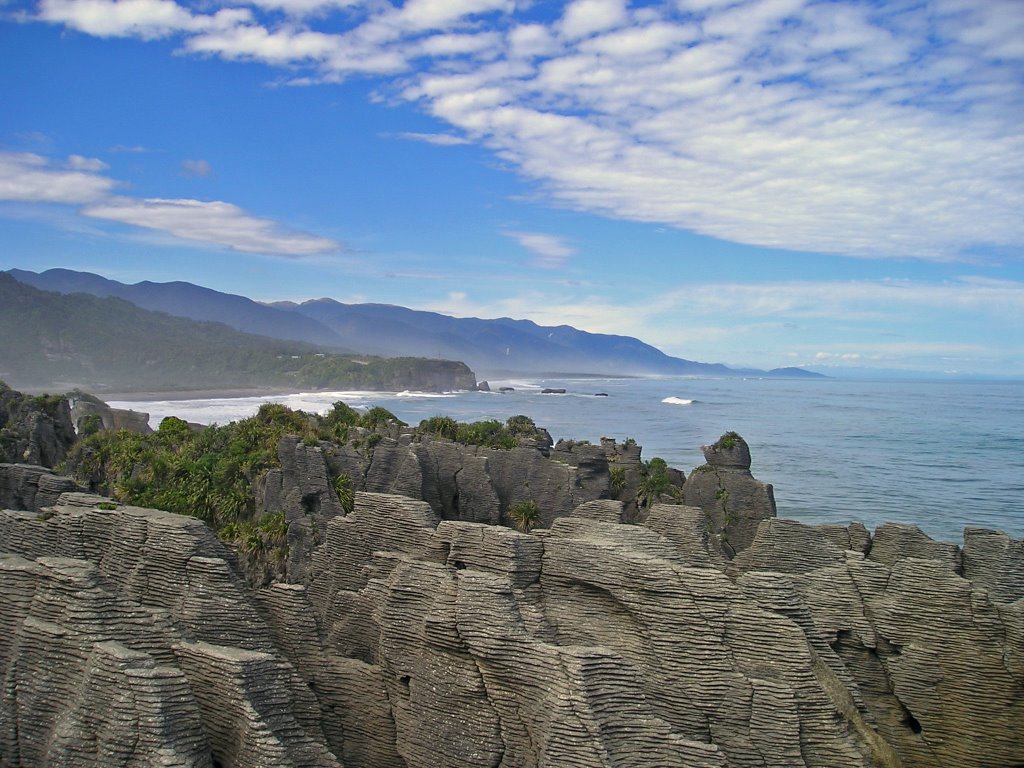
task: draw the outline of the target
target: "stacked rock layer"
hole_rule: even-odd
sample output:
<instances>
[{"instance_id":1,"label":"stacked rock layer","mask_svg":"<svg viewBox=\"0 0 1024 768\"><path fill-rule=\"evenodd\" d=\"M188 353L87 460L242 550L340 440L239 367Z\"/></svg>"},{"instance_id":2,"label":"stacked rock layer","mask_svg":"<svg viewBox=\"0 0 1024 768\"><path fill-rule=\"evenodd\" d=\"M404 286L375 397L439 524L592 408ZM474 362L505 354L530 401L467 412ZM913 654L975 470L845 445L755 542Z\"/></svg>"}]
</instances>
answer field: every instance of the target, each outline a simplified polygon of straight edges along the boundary
<instances>
[{"instance_id":1,"label":"stacked rock layer","mask_svg":"<svg viewBox=\"0 0 1024 768\"><path fill-rule=\"evenodd\" d=\"M488 522L444 519L434 503L393 493L358 492L352 513L332 509L310 540L301 580L251 590L240 576L233 556L198 520L112 504L94 496L66 491L56 499L36 491L48 506L0 514L0 766L345 766L371 768L673 766L732 768L877 766L1010 768L1024 764L1024 544L997 532L967 529L962 547L931 540L913 526L809 526L768 516L750 529L749 542L730 559L721 546L722 521L699 506L655 504L641 524L624 524L622 503L590 498L528 535ZM0 466L5 487L60 488L42 469ZM734 503L750 480L741 466L704 472ZM726 505L722 515L750 520ZM281 489L301 485L282 477Z\"/></svg>"}]
</instances>

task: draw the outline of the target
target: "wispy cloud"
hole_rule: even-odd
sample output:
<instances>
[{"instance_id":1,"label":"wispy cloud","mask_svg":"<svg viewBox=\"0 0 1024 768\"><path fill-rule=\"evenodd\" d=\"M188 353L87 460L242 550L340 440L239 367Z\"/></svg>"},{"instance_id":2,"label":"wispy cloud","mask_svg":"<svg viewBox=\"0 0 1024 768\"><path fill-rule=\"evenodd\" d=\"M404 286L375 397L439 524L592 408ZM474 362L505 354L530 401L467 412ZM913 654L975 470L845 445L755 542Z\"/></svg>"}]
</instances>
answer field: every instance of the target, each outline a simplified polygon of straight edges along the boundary
<instances>
[{"instance_id":1,"label":"wispy cloud","mask_svg":"<svg viewBox=\"0 0 1024 768\"><path fill-rule=\"evenodd\" d=\"M101 37L137 37L148 40L166 37L178 33L193 33L234 27L251 19L251 12L243 9L223 9L211 15L195 14L172 0L40 0L38 16L41 20L62 24L86 33Z\"/></svg>"},{"instance_id":2,"label":"wispy cloud","mask_svg":"<svg viewBox=\"0 0 1024 768\"><path fill-rule=\"evenodd\" d=\"M345 247L334 240L291 230L272 220L257 217L230 203L217 201L208 202L185 199L140 199L113 194L119 183L101 173L108 167L100 160L73 155L62 164L36 154L0 152L0 201L23 204L61 204L79 206L79 213L89 218L113 221L166 233L176 237L244 252L291 257L338 253ZM24 217L24 211L14 211L18 217Z\"/></svg>"},{"instance_id":3,"label":"wispy cloud","mask_svg":"<svg viewBox=\"0 0 1024 768\"><path fill-rule=\"evenodd\" d=\"M553 269L563 267L569 258L576 253L576 249L566 243L564 238L557 236L543 233L519 231L506 231L502 234L515 240L524 248L534 254L536 258L534 264L540 268Z\"/></svg>"},{"instance_id":4,"label":"wispy cloud","mask_svg":"<svg viewBox=\"0 0 1024 768\"><path fill-rule=\"evenodd\" d=\"M797 281L750 284L712 284L689 287L661 298L656 305L672 305L683 297L699 311L750 317L784 316L789 319L802 320L826 317L863 318L870 316L878 319L903 315L910 309L927 309L935 311L964 311L1024 324L1024 283L967 276L959 279L935 283L924 283L907 280L818 281Z\"/></svg>"},{"instance_id":5,"label":"wispy cloud","mask_svg":"<svg viewBox=\"0 0 1024 768\"><path fill-rule=\"evenodd\" d=\"M455 146L466 145L471 143L469 139L451 134L440 133L402 132L394 134L385 134L383 136L427 143L439 146Z\"/></svg>"},{"instance_id":6,"label":"wispy cloud","mask_svg":"<svg viewBox=\"0 0 1024 768\"><path fill-rule=\"evenodd\" d=\"M273 221L252 216L232 204L217 201L207 202L185 199L147 199L115 198L83 209L82 213L90 217L110 220L169 233L180 238L220 245L236 251L291 256L305 256L341 250L341 245L335 241L306 234L289 232Z\"/></svg>"},{"instance_id":7,"label":"wispy cloud","mask_svg":"<svg viewBox=\"0 0 1024 768\"><path fill-rule=\"evenodd\" d=\"M67 164L69 168L79 171L94 172L100 172L108 169L109 167L105 162L97 158L91 158L79 155L73 154L68 157Z\"/></svg>"},{"instance_id":8,"label":"wispy cloud","mask_svg":"<svg viewBox=\"0 0 1024 768\"><path fill-rule=\"evenodd\" d=\"M99 36L181 37L185 51L281 66L294 83L333 82L359 73L392 76L398 93L510 162L562 204L605 215L672 226L742 243L864 257L902 257L935 260L969 259L980 249L1002 247L1018 258L1024 245L1024 136L1018 128L1024 104L1024 8L1018 0L939 0L926 4L744 0L633 6L622 0L575 0L551 21L519 17L512 0L411 0L400 7L343 0L265 0L203 14L169 0L42 0L38 18Z\"/></svg>"},{"instance_id":9,"label":"wispy cloud","mask_svg":"<svg viewBox=\"0 0 1024 768\"><path fill-rule=\"evenodd\" d=\"M196 177L207 177L213 175L213 170L212 166L207 160L201 159L187 159L182 162L182 173L187 176Z\"/></svg>"}]
</instances>

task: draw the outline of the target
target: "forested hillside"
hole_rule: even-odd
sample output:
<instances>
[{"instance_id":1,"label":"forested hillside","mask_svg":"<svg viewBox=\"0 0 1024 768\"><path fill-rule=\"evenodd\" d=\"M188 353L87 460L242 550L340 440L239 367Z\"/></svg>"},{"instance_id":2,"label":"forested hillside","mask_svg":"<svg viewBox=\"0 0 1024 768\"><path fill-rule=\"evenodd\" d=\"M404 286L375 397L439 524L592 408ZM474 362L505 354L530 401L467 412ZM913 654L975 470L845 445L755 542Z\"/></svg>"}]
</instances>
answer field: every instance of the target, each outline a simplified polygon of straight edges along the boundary
<instances>
[{"instance_id":1,"label":"forested hillside","mask_svg":"<svg viewBox=\"0 0 1024 768\"><path fill-rule=\"evenodd\" d=\"M475 377L463 363L412 358L390 359L346 356L321 352L314 346L238 332L220 323L195 321L141 309L119 298L100 298L84 294L63 295L41 291L0 272L0 378L21 389L67 390L77 386L96 391L175 390L264 387L396 389L454 389L475 387Z\"/></svg>"}]
</instances>

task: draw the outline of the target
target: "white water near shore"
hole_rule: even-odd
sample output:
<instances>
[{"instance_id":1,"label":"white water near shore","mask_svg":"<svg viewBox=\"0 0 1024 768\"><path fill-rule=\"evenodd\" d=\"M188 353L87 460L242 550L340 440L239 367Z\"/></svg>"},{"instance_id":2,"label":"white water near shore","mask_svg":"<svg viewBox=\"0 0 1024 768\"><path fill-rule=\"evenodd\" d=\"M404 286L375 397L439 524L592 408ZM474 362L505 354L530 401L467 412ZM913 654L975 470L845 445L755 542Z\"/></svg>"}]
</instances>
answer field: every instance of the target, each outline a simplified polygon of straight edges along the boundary
<instances>
[{"instance_id":1,"label":"white water near shore","mask_svg":"<svg viewBox=\"0 0 1024 768\"><path fill-rule=\"evenodd\" d=\"M466 421L526 414L558 438L598 440L602 436L637 439L647 457L660 456L687 472L704 461L698 447L733 429L750 442L755 477L774 484L780 516L811 522L862 521L870 528L886 521L916 523L932 536L957 542L965 526L996 528L1024 537L1024 383L742 379L667 378L635 379L522 379L491 382L492 392L427 393L329 392L185 400L119 401L111 405L149 412L154 428L168 414L199 423L225 423L252 415L262 402L276 402L311 412L323 412L339 399L359 409L382 405L410 424L440 414ZM540 394L544 387L566 389L566 395ZM514 389L500 394L502 385Z\"/></svg>"}]
</instances>

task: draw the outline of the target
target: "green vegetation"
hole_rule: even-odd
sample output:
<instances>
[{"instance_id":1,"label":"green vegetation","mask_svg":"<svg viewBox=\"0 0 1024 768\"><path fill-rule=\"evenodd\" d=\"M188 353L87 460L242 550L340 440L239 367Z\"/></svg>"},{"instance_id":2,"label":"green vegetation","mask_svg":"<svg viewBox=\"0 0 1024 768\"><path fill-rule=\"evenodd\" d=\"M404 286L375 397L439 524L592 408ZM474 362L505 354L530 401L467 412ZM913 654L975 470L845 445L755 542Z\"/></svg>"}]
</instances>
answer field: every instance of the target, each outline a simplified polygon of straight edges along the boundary
<instances>
[{"instance_id":1,"label":"green vegetation","mask_svg":"<svg viewBox=\"0 0 1024 768\"><path fill-rule=\"evenodd\" d=\"M354 508L354 491L351 479L347 474L342 473L333 479L333 486L341 506L346 514L351 513Z\"/></svg>"},{"instance_id":2,"label":"green vegetation","mask_svg":"<svg viewBox=\"0 0 1024 768\"><path fill-rule=\"evenodd\" d=\"M83 436L90 436L100 431L103 427L102 420L99 415L94 413L86 415L81 421L80 428L80 434Z\"/></svg>"},{"instance_id":3,"label":"green vegetation","mask_svg":"<svg viewBox=\"0 0 1024 768\"><path fill-rule=\"evenodd\" d=\"M285 435L298 435L305 443L316 444L320 440L336 440L340 430L355 427L372 429L395 417L384 409L373 409L363 416L339 401L323 419L276 404L263 404L255 416L223 426L213 426L197 431L177 417L165 418L157 431L146 436L127 431L100 431L83 439L69 457L66 470L93 489L126 503L156 508L199 518L234 541L256 534L243 527L255 517L255 481L269 469L279 466L278 445ZM350 512L353 502L351 480L344 474L333 481L343 507ZM366 437L370 444L383 439L379 433L372 432Z\"/></svg>"},{"instance_id":4,"label":"green vegetation","mask_svg":"<svg viewBox=\"0 0 1024 768\"><path fill-rule=\"evenodd\" d=\"M742 439L740 435L734 431L729 431L722 435L719 439L716 444L719 449L730 450L736 447L738 441Z\"/></svg>"},{"instance_id":5,"label":"green vegetation","mask_svg":"<svg viewBox=\"0 0 1024 768\"><path fill-rule=\"evenodd\" d=\"M504 425L499 420L490 420L468 423L460 423L447 416L437 416L421 421L417 429L418 435L446 439L468 445L477 445L491 448L508 450L519 445L520 439L535 437L538 431L534 421L526 416L518 415L509 418Z\"/></svg>"},{"instance_id":6,"label":"green vegetation","mask_svg":"<svg viewBox=\"0 0 1024 768\"><path fill-rule=\"evenodd\" d=\"M672 480L668 473L668 465L661 457L655 457L648 461L643 463L641 467L641 479L637 494L637 502L640 507L645 508L650 507L661 497L665 495L678 497L679 491L678 487L672 484Z\"/></svg>"},{"instance_id":7,"label":"green vegetation","mask_svg":"<svg viewBox=\"0 0 1024 768\"><path fill-rule=\"evenodd\" d=\"M229 523L217 532L218 537L236 548L237 552L252 566L268 566L277 577L284 577L289 550L287 539L287 524L283 513L276 513L265 516L254 522L246 521Z\"/></svg>"},{"instance_id":8,"label":"green vegetation","mask_svg":"<svg viewBox=\"0 0 1024 768\"><path fill-rule=\"evenodd\" d=\"M376 406L369 409L360 419L359 424L364 427L375 429L390 422L394 422L401 426L407 426L406 422L400 420L392 413L388 410L380 406Z\"/></svg>"},{"instance_id":9,"label":"green vegetation","mask_svg":"<svg viewBox=\"0 0 1024 768\"><path fill-rule=\"evenodd\" d=\"M625 489L626 481L625 469L620 466L609 466L610 484L610 488L615 498Z\"/></svg>"},{"instance_id":10,"label":"green vegetation","mask_svg":"<svg viewBox=\"0 0 1024 768\"><path fill-rule=\"evenodd\" d=\"M0 282L0 359L12 386L67 388L74 383L93 390L174 390L257 387L262 386L351 389L454 389L474 386L475 379L464 363L428 359L355 357L321 352L313 346L242 333L220 323L200 322L144 310L124 300L77 294L63 295L37 290L2 272Z\"/></svg>"},{"instance_id":11,"label":"green vegetation","mask_svg":"<svg viewBox=\"0 0 1024 768\"><path fill-rule=\"evenodd\" d=\"M522 532L527 533L535 527L539 522L540 513L537 505L533 500L517 503L510 508L508 513L517 528Z\"/></svg>"}]
</instances>

